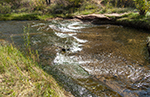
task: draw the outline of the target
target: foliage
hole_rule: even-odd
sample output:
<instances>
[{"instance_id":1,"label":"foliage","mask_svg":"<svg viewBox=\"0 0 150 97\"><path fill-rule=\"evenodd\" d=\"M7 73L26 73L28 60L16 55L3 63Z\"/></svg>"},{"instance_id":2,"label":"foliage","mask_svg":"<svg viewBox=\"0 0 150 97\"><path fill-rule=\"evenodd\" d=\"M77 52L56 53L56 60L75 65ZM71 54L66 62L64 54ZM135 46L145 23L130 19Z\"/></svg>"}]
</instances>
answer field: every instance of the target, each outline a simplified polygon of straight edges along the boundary
<instances>
[{"instance_id":1,"label":"foliage","mask_svg":"<svg viewBox=\"0 0 150 97\"><path fill-rule=\"evenodd\" d=\"M84 1L82 0L65 0L68 1L69 5L74 7L79 6L80 6L80 4Z\"/></svg>"},{"instance_id":2,"label":"foliage","mask_svg":"<svg viewBox=\"0 0 150 97\"><path fill-rule=\"evenodd\" d=\"M48 0L12 0L3 0L1 1L0 2L0 8L3 10L0 10L0 11L2 14L0 14L0 20L36 20L40 18L45 20L46 16L48 18L47 16L54 17L58 16L63 17L73 16L70 14L74 13L79 10L80 11L84 12L82 11L89 10L88 12L86 11L85 13L91 13L95 12L100 8L93 3L92 2L91 0L55 0L55 4L54 2L50 4L50 5L45 2ZM7 6L1 6L5 1L5 4L10 5L7 9ZM9 17L3 14L3 13L5 14L9 13ZM17 7L13 7L17 5L19 6ZM34 13L38 13L39 14L34 14Z\"/></svg>"},{"instance_id":3,"label":"foliage","mask_svg":"<svg viewBox=\"0 0 150 97\"><path fill-rule=\"evenodd\" d=\"M109 14L114 13L124 13L133 12L135 10L132 8L118 8L115 7L111 8L105 8L98 13L104 14L102 13L111 13Z\"/></svg>"},{"instance_id":4,"label":"foliage","mask_svg":"<svg viewBox=\"0 0 150 97\"><path fill-rule=\"evenodd\" d=\"M137 8L139 10L139 14L142 15L146 15L146 14L150 8L150 0L102 0L102 5L103 3L106 7L107 8L118 7L120 7L125 8L123 7Z\"/></svg>"},{"instance_id":5,"label":"foliage","mask_svg":"<svg viewBox=\"0 0 150 97\"><path fill-rule=\"evenodd\" d=\"M30 7L32 11L33 10L43 10L44 9L46 5L46 1L44 0L2 0L0 3L5 3L10 4L12 9L17 9L21 7Z\"/></svg>"},{"instance_id":6,"label":"foliage","mask_svg":"<svg viewBox=\"0 0 150 97\"><path fill-rule=\"evenodd\" d=\"M13 8L18 8L20 5L22 1L23 0L3 0L0 2L4 2L9 4L12 5Z\"/></svg>"},{"instance_id":7,"label":"foliage","mask_svg":"<svg viewBox=\"0 0 150 97\"><path fill-rule=\"evenodd\" d=\"M98 6L94 3L90 1L85 1L87 2L83 1L85 2L81 4L83 5L79 8L82 10L86 10L95 9L99 9L101 6L100 5Z\"/></svg>"},{"instance_id":8,"label":"foliage","mask_svg":"<svg viewBox=\"0 0 150 97\"><path fill-rule=\"evenodd\" d=\"M102 0L101 5L96 4L94 0L53 0L55 1L51 0L51 4L50 5L45 2L50 0L0 0L0 20L35 20L42 19L46 20L46 18L61 17L66 17L79 14L83 14L102 13L118 13L129 12L130 8L132 9L136 7L135 6L140 10L140 14L144 13L144 16L146 13L149 9L149 3L145 3L147 1L145 0ZM134 11L132 10L131 10L132 12ZM144 3L142 3L143 1Z\"/></svg>"},{"instance_id":9,"label":"foliage","mask_svg":"<svg viewBox=\"0 0 150 97\"><path fill-rule=\"evenodd\" d=\"M51 0L46 0L46 4L49 5L51 4Z\"/></svg>"},{"instance_id":10,"label":"foliage","mask_svg":"<svg viewBox=\"0 0 150 97\"><path fill-rule=\"evenodd\" d=\"M5 3L1 4L0 2L0 13L4 14L12 12L11 11L11 6L8 4Z\"/></svg>"},{"instance_id":11,"label":"foliage","mask_svg":"<svg viewBox=\"0 0 150 97\"><path fill-rule=\"evenodd\" d=\"M46 6L46 4L45 0L32 0L32 3L31 1L30 6L34 7L33 8L33 10L44 10Z\"/></svg>"},{"instance_id":12,"label":"foliage","mask_svg":"<svg viewBox=\"0 0 150 97\"><path fill-rule=\"evenodd\" d=\"M116 7L135 7L135 5L133 1L134 0L102 0L102 4L110 6L110 5Z\"/></svg>"},{"instance_id":13,"label":"foliage","mask_svg":"<svg viewBox=\"0 0 150 97\"><path fill-rule=\"evenodd\" d=\"M135 6L136 4L137 10L138 8L140 12L138 13L141 15L146 15L146 14L150 7L150 1L146 0L134 0L135 2Z\"/></svg>"}]
</instances>

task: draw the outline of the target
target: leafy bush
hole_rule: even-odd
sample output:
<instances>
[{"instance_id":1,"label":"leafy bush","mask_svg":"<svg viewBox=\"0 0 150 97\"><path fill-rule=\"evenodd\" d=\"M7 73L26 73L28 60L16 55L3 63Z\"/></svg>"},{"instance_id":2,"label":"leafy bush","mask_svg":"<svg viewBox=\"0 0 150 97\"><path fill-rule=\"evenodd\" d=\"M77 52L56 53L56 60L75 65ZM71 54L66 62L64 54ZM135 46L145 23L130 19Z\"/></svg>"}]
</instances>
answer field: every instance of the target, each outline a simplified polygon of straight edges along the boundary
<instances>
[{"instance_id":1,"label":"leafy bush","mask_svg":"<svg viewBox=\"0 0 150 97\"><path fill-rule=\"evenodd\" d=\"M102 0L102 4L107 5L108 3L113 6L118 7L135 7L135 4L133 0Z\"/></svg>"},{"instance_id":2,"label":"leafy bush","mask_svg":"<svg viewBox=\"0 0 150 97\"><path fill-rule=\"evenodd\" d=\"M31 8L32 6L34 10L44 10L46 6L46 4L45 0L32 0L30 4Z\"/></svg>"},{"instance_id":3,"label":"leafy bush","mask_svg":"<svg viewBox=\"0 0 150 97\"><path fill-rule=\"evenodd\" d=\"M89 10L94 9L98 10L101 6L96 4L96 3L91 1L85 0L82 4L80 8L80 11L85 10Z\"/></svg>"},{"instance_id":4,"label":"leafy bush","mask_svg":"<svg viewBox=\"0 0 150 97\"><path fill-rule=\"evenodd\" d=\"M150 7L150 1L146 0L134 0L136 5L136 8L139 9L139 14L142 15L146 15L146 14Z\"/></svg>"},{"instance_id":5,"label":"leafy bush","mask_svg":"<svg viewBox=\"0 0 150 97\"><path fill-rule=\"evenodd\" d=\"M0 13L4 14L12 12L11 11L11 6L8 4L2 3L4 4L0 4Z\"/></svg>"},{"instance_id":6,"label":"leafy bush","mask_svg":"<svg viewBox=\"0 0 150 97\"><path fill-rule=\"evenodd\" d=\"M0 1L11 5L12 8L19 8L19 7L21 4L22 0L2 0Z\"/></svg>"},{"instance_id":7,"label":"leafy bush","mask_svg":"<svg viewBox=\"0 0 150 97\"><path fill-rule=\"evenodd\" d=\"M84 1L82 0L66 0L69 4L71 6L76 7L80 6L80 4Z\"/></svg>"}]
</instances>

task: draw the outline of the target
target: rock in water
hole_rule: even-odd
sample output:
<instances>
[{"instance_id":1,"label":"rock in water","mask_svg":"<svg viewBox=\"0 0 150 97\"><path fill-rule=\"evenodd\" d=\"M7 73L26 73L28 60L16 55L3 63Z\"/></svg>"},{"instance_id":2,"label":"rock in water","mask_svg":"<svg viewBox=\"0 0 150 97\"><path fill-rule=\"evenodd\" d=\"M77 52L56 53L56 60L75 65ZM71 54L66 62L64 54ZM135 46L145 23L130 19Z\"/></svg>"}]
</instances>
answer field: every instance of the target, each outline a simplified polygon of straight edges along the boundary
<instances>
[{"instance_id":1,"label":"rock in water","mask_svg":"<svg viewBox=\"0 0 150 97\"><path fill-rule=\"evenodd\" d=\"M62 48L61 50L65 52L68 51L70 51L70 49L68 49Z\"/></svg>"},{"instance_id":2,"label":"rock in water","mask_svg":"<svg viewBox=\"0 0 150 97\"><path fill-rule=\"evenodd\" d=\"M149 55L150 58L150 37L147 37L147 47Z\"/></svg>"}]
</instances>

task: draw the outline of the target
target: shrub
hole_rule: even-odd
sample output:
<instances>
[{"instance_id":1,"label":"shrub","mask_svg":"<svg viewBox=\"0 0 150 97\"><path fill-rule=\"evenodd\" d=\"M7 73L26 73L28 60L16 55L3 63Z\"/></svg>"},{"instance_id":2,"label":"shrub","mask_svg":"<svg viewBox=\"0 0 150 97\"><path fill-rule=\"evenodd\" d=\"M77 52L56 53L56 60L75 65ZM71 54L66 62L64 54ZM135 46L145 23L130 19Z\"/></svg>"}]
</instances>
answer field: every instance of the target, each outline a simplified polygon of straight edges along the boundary
<instances>
[{"instance_id":1,"label":"shrub","mask_svg":"<svg viewBox=\"0 0 150 97\"><path fill-rule=\"evenodd\" d=\"M3 0L0 2L6 2L4 3L10 4L13 9L15 8L19 8L19 7L21 4L22 0Z\"/></svg>"},{"instance_id":2,"label":"shrub","mask_svg":"<svg viewBox=\"0 0 150 97\"><path fill-rule=\"evenodd\" d=\"M106 4L110 3L109 4L116 7L135 7L135 4L133 0L102 0L102 4L106 5Z\"/></svg>"},{"instance_id":3,"label":"shrub","mask_svg":"<svg viewBox=\"0 0 150 97\"><path fill-rule=\"evenodd\" d=\"M11 6L10 5L5 3L1 3L0 6L0 13L5 14L12 12L11 11Z\"/></svg>"},{"instance_id":4,"label":"shrub","mask_svg":"<svg viewBox=\"0 0 150 97\"><path fill-rule=\"evenodd\" d=\"M139 9L139 14L142 15L146 15L146 14L150 7L149 8L150 4L150 1L146 0L134 0L136 5L136 8Z\"/></svg>"},{"instance_id":5,"label":"shrub","mask_svg":"<svg viewBox=\"0 0 150 97\"><path fill-rule=\"evenodd\" d=\"M81 5L79 4L81 4L83 0L66 0L69 4L70 6L77 7Z\"/></svg>"},{"instance_id":6,"label":"shrub","mask_svg":"<svg viewBox=\"0 0 150 97\"><path fill-rule=\"evenodd\" d=\"M45 0L32 0L30 4L31 8L32 6L34 10L41 10L45 9L46 5L46 4Z\"/></svg>"}]
</instances>

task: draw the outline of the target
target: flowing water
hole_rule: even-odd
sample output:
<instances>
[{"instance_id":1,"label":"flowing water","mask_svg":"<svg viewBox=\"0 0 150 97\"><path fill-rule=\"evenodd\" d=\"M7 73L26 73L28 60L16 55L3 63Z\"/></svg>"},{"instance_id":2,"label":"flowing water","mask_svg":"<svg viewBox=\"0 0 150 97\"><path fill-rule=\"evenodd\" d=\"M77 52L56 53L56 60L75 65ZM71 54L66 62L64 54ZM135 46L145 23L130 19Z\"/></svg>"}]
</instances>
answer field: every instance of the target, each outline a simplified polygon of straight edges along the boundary
<instances>
[{"instance_id":1,"label":"flowing water","mask_svg":"<svg viewBox=\"0 0 150 97\"><path fill-rule=\"evenodd\" d=\"M47 72L53 75L67 91L71 92L74 96L79 97L139 97L150 97L150 68L148 54L146 46L146 39L150 34L141 30L137 30L120 26L110 25L94 25L87 22L83 22L75 20L65 20L61 21L55 20L46 22L44 21L6 21L8 22L0 21L0 42L8 41L9 42L13 41L16 46L23 47L24 41L24 32L23 28L27 27L30 32L30 36L31 48L39 51L39 55L41 67Z\"/></svg>"}]
</instances>

